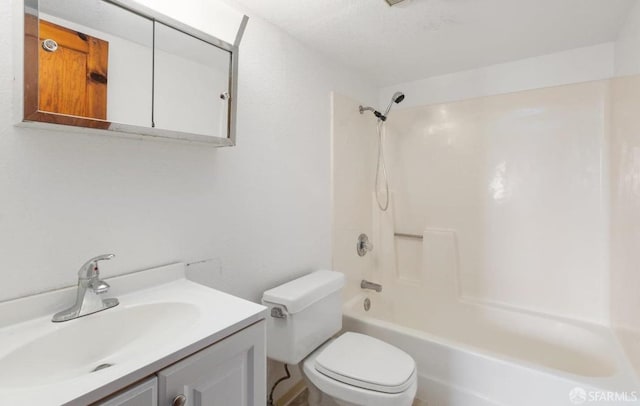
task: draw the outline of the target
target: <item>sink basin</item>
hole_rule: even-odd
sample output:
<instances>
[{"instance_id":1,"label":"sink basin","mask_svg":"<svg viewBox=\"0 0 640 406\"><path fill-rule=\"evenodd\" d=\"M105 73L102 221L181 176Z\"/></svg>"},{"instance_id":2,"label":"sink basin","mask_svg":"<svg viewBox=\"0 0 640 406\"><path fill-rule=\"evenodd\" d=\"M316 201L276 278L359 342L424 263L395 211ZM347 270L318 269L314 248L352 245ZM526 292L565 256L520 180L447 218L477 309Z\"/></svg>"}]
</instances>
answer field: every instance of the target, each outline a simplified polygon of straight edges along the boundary
<instances>
[{"instance_id":1,"label":"sink basin","mask_svg":"<svg viewBox=\"0 0 640 406\"><path fill-rule=\"evenodd\" d=\"M116 307L61 323L51 322L52 314L68 306L76 297L76 286L0 303L0 405L29 405L48 406L92 404L179 361L240 330L265 318L265 307L186 280L185 264L176 263L148 270L117 276L106 280L112 286L108 296L119 298L120 304Z\"/></svg>"},{"instance_id":2,"label":"sink basin","mask_svg":"<svg viewBox=\"0 0 640 406\"><path fill-rule=\"evenodd\" d=\"M59 324L51 324L54 329L18 347L0 359L0 389L7 388L15 389L54 384L90 374L98 374L105 369L127 363L150 348L156 348L183 334L199 316L199 309L193 303L165 302L130 306L121 306L98 313Z\"/></svg>"}]
</instances>

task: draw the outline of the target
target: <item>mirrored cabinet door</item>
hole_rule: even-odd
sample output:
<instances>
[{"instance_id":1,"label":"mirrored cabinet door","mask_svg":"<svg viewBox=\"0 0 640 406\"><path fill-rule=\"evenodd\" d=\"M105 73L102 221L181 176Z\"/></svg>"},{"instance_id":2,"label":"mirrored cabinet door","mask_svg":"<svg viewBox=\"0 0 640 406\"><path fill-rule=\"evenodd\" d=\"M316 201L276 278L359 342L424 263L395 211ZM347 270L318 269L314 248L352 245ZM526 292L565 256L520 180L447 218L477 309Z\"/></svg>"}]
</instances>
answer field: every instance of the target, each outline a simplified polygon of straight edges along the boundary
<instances>
[{"instance_id":1,"label":"mirrored cabinet door","mask_svg":"<svg viewBox=\"0 0 640 406\"><path fill-rule=\"evenodd\" d=\"M151 128L152 124L153 21L115 5L103 1L89 0L38 0L36 14L25 13L25 118L30 120L107 129L114 123Z\"/></svg>"},{"instance_id":2,"label":"mirrored cabinet door","mask_svg":"<svg viewBox=\"0 0 640 406\"><path fill-rule=\"evenodd\" d=\"M177 139L219 146L235 146L238 57L239 45L249 17L241 15L234 43L228 43L154 10L155 2L144 5L135 0L24 0L24 125L62 129L61 125L108 130L120 133L146 136L162 139Z\"/></svg>"},{"instance_id":3,"label":"mirrored cabinet door","mask_svg":"<svg viewBox=\"0 0 640 406\"><path fill-rule=\"evenodd\" d=\"M207 136L226 138L229 136L229 122L231 99L230 83L232 60L230 52L156 21L155 26L154 85L154 126L159 129L184 132Z\"/></svg>"}]
</instances>

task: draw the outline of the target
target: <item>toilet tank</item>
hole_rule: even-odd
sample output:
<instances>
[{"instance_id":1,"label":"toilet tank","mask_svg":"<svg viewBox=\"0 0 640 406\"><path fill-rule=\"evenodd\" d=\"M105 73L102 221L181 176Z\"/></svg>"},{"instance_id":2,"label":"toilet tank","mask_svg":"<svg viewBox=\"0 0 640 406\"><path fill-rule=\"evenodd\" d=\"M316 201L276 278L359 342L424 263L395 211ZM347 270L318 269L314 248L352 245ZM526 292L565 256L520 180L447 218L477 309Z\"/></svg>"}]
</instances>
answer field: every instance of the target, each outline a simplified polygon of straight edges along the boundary
<instances>
[{"instance_id":1,"label":"toilet tank","mask_svg":"<svg viewBox=\"0 0 640 406\"><path fill-rule=\"evenodd\" d=\"M267 319L267 357L289 364L297 364L308 355L342 328L342 299L341 294L344 283L344 274L333 271L320 270L296 279L264 292L262 303L269 308Z\"/></svg>"}]
</instances>

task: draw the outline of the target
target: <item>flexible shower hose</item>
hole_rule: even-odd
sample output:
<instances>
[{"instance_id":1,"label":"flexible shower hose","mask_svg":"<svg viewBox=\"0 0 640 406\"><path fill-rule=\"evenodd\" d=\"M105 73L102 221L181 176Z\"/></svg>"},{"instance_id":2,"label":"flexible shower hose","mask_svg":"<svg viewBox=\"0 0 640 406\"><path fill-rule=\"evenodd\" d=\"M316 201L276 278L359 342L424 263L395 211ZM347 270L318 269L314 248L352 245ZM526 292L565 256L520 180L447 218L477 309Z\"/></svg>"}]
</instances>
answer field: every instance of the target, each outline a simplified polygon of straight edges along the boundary
<instances>
[{"instance_id":1,"label":"flexible shower hose","mask_svg":"<svg viewBox=\"0 0 640 406\"><path fill-rule=\"evenodd\" d=\"M375 181L374 188L376 199L378 206L382 211L387 211L389 204L389 190L388 177L386 168L384 152L383 131L384 121L379 120L377 125L378 139L378 159L377 163ZM379 185L379 176L381 169L384 180L385 203L383 205L380 200Z\"/></svg>"}]
</instances>

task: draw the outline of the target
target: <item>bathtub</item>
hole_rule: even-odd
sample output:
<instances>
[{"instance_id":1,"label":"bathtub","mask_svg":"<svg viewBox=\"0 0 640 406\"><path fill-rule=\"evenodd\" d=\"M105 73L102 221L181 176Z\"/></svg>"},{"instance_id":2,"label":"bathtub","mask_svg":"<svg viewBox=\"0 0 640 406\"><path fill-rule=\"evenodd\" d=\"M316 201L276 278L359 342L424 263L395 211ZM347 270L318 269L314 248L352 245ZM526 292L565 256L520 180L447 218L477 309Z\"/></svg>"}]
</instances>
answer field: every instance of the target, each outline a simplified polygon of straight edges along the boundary
<instances>
[{"instance_id":1,"label":"bathtub","mask_svg":"<svg viewBox=\"0 0 640 406\"><path fill-rule=\"evenodd\" d=\"M413 356L417 363L419 380L418 399L430 406L569 406L578 404L591 405L640 405L640 383L611 330L600 326L558 319L499 307L459 302L445 304L427 303L416 304L408 302L402 305L403 299L391 301L384 292L355 296L344 305L344 330L364 333L386 341L402 349ZM364 301L368 298L371 304L369 311L364 310Z\"/></svg>"}]
</instances>

